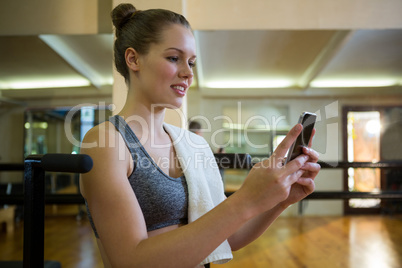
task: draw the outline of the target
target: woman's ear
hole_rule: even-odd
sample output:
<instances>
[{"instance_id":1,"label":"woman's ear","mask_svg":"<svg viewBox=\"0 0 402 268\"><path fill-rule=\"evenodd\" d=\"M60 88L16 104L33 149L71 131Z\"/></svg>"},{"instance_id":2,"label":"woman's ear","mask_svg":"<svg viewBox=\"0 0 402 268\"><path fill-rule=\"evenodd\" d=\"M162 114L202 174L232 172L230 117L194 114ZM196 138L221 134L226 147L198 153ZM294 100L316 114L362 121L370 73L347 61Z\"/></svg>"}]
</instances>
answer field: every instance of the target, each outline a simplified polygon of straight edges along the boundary
<instances>
[{"instance_id":1,"label":"woman's ear","mask_svg":"<svg viewBox=\"0 0 402 268\"><path fill-rule=\"evenodd\" d=\"M139 55L136 50L130 47L131 48L127 48L125 52L125 58L128 68L134 71L138 71L139 69Z\"/></svg>"}]
</instances>

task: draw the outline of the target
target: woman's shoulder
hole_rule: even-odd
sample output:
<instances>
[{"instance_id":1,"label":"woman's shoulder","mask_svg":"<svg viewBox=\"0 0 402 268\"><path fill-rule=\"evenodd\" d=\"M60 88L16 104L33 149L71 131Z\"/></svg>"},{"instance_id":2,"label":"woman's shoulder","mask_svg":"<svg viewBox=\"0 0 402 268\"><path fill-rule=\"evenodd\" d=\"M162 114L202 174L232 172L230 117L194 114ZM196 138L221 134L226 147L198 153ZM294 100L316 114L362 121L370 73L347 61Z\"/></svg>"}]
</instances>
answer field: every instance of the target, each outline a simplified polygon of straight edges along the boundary
<instances>
[{"instance_id":1,"label":"woman's shoulder","mask_svg":"<svg viewBox=\"0 0 402 268\"><path fill-rule=\"evenodd\" d=\"M115 167L119 166L121 169L122 165L124 166L131 167L130 161L130 155L128 150L122 137L113 124L108 121L106 121L90 129L86 134L81 144L81 149L80 153L86 154L90 155L93 159L94 163L102 163L101 165L115 166Z\"/></svg>"},{"instance_id":2,"label":"woman's shoulder","mask_svg":"<svg viewBox=\"0 0 402 268\"><path fill-rule=\"evenodd\" d=\"M108 121L99 124L91 128L85 135L82 142L83 144L85 143L92 142L101 141L106 137L116 137L118 136L118 132L114 126L113 125L113 124Z\"/></svg>"},{"instance_id":3,"label":"woman's shoulder","mask_svg":"<svg viewBox=\"0 0 402 268\"><path fill-rule=\"evenodd\" d=\"M87 193L89 189L94 189L94 184L98 185L103 184L107 185L112 182L114 183L118 180L123 181L127 178L127 174L131 173L133 164L126 146L121 146L125 144L120 134L110 122L106 121L90 129L86 134L81 144L80 153L89 155L93 161L93 167L91 171L80 176L86 181L81 185L86 185L90 187L83 187ZM84 190L82 193L85 196Z\"/></svg>"},{"instance_id":4,"label":"woman's shoulder","mask_svg":"<svg viewBox=\"0 0 402 268\"><path fill-rule=\"evenodd\" d=\"M85 135L81 143L81 152L86 153L96 154L100 152L107 153L111 153L119 149L119 144L124 142L121 136L112 123L106 121L90 129Z\"/></svg>"}]
</instances>

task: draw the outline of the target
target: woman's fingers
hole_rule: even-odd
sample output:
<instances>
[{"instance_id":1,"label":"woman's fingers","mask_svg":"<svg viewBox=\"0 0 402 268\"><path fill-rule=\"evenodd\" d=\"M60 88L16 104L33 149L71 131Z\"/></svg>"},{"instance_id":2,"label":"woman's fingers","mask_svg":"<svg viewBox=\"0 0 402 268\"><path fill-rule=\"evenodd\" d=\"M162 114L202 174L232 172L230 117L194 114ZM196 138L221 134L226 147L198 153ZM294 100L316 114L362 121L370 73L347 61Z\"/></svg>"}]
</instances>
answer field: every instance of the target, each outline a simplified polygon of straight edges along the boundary
<instances>
[{"instance_id":1,"label":"woman's fingers","mask_svg":"<svg viewBox=\"0 0 402 268\"><path fill-rule=\"evenodd\" d=\"M318 173L320 171L321 167L318 163L310 162L311 161L307 162L306 162L301 169L305 171L311 172L314 173Z\"/></svg>"},{"instance_id":2,"label":"woman's fingers","mask_svg":"<svg viewBox=\"0 0 402 268\"><path fill-rule=\"evenodd\" d=\"M313 179L309 178L300 178L297 180L297 184L304 186L304 191L306 195L308 195L315 191L315 184Z\"/></svg>"},{"instance_id":3,"label":"woman's fingers","mask_svg":"<svg viewBox=\"0 0 402 268\"><path fill-rule=\"evenodd\" d=\"M289 175L293 173L293 175L289 178L291 183L296 182L300 177L314 179L317 175L321 168L321 166L315 162L318 160L318 153L311 149L308 149L314 151L308 154L303 154L299 156L293 160L287 163L283 168L284 176ZM314 156L314 160L310 159Z\"/></svg>"},{"instance_id":4,"label":"woman's fingers","mask_svg":"<svg viewBox=\"0 0 402 268\"><path fill-rule=\"evenodd\" d=\"M308 162L300 169L304 171L300 178L307 179L309 179L314 180L315 178L318 174L321 168L319 164L310 162Z\"/></svg>"},{"instance_id":5,"label":"woman's fingers","mask_svg":"<svg viewBox=\"0 0 402 268\"><path fill-rule=\"evenodd\" d=\"M301 124L297 124L290 130L284 139L278 146L274 152L273 155L274 157L279 159L283 159L286 154L293 143L297 138L297 137L301 132L303 128Z\"/></svg>"},{"instance_id":6,"label":"woman's fingers","mask_svg":"<svg viewBox=\"0 0 402 268\"><path fill-rule=\"evenodd\" d=\"M308 155L310 159L308 160L311 162L317 162L319 158L319 153L312 149L308 147L303 147L303 154Z\"/></svg>"},{"instance_id":7,"label":"woman's fingers","mask_svg":"<svg viewBox=\"0 0 402 268\"><path fill-rule=\"evenodd\" d=\"M294 173L296 174L294 174L296 178L292 178L292 180L295 180L291 183L294 183L297 178L301 176L304 172L304 170L302 170L302 167L306 164L309 159L309 156L304 154L297 157L293 160L287 163L282 169L283 173L285 176Z\"/></svg>"}]
</instances>

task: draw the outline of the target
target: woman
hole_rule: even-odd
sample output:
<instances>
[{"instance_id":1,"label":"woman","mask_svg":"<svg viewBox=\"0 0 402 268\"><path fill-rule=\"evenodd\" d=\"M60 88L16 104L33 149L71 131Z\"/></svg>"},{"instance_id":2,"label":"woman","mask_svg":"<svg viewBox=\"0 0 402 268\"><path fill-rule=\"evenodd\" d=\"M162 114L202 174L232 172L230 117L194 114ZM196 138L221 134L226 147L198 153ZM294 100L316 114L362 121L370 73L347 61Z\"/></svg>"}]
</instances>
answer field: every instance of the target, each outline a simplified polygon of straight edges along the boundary
<instances>
[{"instance_id":1,"label":"woman","mask_svg":"<svg viewBox=\"0 0 402 268\"><path fill-rule=\"evenodd\" d=\"M286 207L302 199L314 190L314 179L320 168L317 162L318 154L310 148L303 148L304 154L283 166L283 158L290 146L302 129L302 125L297 125L291 130L272 157L254 166L240 189L228 198L224 198L217 167L197 168L186 166L186 161L193 157L187 152L204 152L205 158L211 157L210 149L200 148L208 144L200 137L185 131L185 137L191 137L191 143L178 134L180 130L163 123L166 108L179 107L193 79L193 68L196 58L195 40L190 27L184 16L165 10L154 10L138 11L130 4L122 4L113 9L112 16L116 31L115 52L115 66L124 77L129 88L126 104L118 115L90 130L85 137L81 152L90 155L94 162L93 170L82 176L80 183L105 267L202 267L205 263L226 261L232 257L227 251L240 249L260 236ZM212 197L214 205L193 218L193 211L206 204L197 200L206 197L201 192L216 192L216 188L221 192Z\"/></svg>"}]
</instances>

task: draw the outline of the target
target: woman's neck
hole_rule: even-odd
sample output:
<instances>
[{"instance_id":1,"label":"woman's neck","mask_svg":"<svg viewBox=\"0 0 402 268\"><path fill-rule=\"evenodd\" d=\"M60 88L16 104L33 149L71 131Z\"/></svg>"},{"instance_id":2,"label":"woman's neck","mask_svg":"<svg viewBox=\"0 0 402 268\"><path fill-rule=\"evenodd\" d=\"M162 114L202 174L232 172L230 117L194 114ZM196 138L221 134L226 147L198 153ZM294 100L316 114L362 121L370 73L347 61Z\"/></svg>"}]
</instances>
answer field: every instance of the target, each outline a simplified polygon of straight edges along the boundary
<instances>
[{"instance_id":1,"label":"woman's neck","mask_svg":"<svg viewBox=\"0 0 402 268\"><path fill-rule=\"evenodd\" d=\"M128 100L123 108L118 114L123 117L134 131L143 133L147 131L154 134L160 134L165 131L163 129L163 125L165 114L165 108L159 107L155 107L151 105L146 105L137 101L129 102Z\"/></svg>"}]
</instances>

